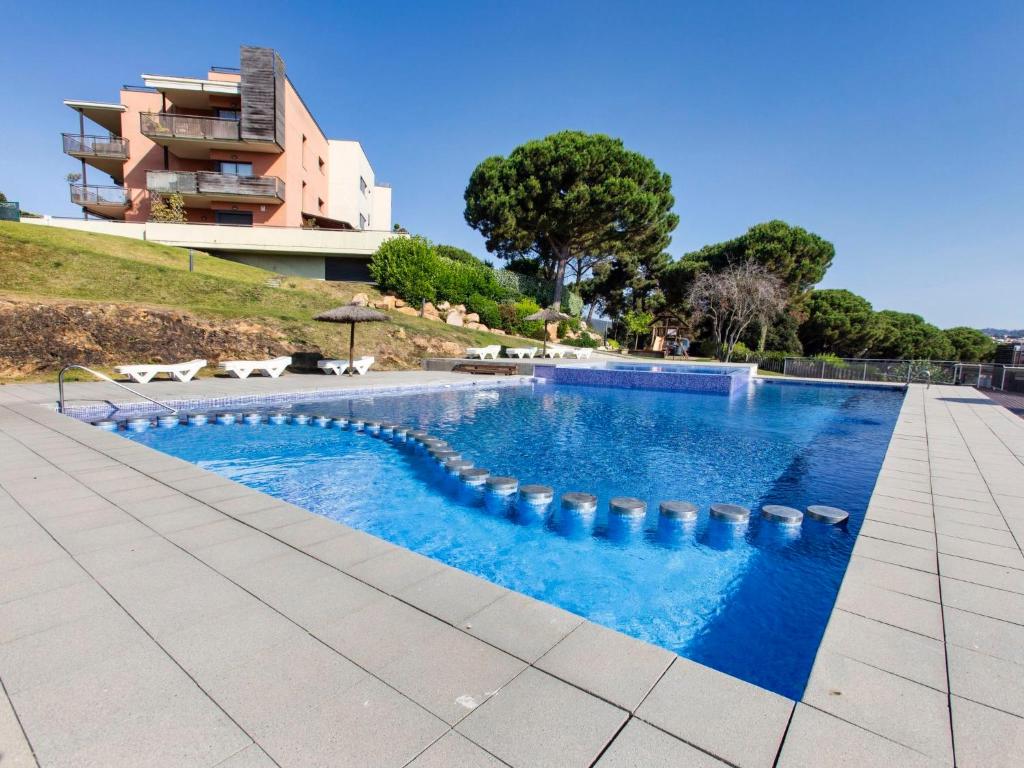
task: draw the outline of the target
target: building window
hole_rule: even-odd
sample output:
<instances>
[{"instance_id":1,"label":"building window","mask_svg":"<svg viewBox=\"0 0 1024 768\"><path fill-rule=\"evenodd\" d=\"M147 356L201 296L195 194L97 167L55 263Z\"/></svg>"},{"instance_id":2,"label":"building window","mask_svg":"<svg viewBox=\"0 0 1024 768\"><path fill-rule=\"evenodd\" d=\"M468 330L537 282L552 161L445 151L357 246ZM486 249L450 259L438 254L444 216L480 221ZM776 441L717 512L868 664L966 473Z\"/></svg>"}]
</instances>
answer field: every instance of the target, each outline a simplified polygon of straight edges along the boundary
<instances>
[{"instance_id":1,"label":"building window","mask_svg":"<svg viewBox=\"0 0 1024 768\"><path fill-rule=\"evenodd\" d=\"M363 177L360 177L360 191L365 195L367 192L368 186Z\"/></svg>"},{"instance_id":2,"label":"building window","mask_svg":"<svg viewBox=\"0 0 1024 768\"><path fill-rule=\"evenodd\" d=\"M216 116L221 119L232 120L240 120L240 111L236 109L216 109L215 112Z\"/></svg>"},{"instance_id":3,"label":"building window","mask_svg":"<svg viewBox=\"0 0 1024 768\"><path fill-rule=\"evenodd\" d=\"M239 226L253 226L253 215L251 212L231 211L215 211L215 220L217 224L225 224Z\"/></svg>"},{"instance_id":4,"label":"building window","mask_svg":"<svg viewBox=\"0 0 1024 768\"><path fill-rule=\"evenodd\" d=\"M301 144L301 164L303 169L307 168L306 167L307 139L306 135L302 135Z\"/></svg>"},{"instance_id":5,"label":"building window","mask_svg":"<svg viewBox=\"0 0 1024 768\"><path fill-rule=\"evenodd\" d=\"M361 212L359 216L360 229L366 229L368 224L368 220Z\"/></svg>"},{"instance_id":6,"label":"building window","mask_svg":"<svg viewBox=\"0 0 1024 768\"><path fill-rule=\"evenodd\" d=\"M323 199L319 198L318 199L318 209L322 214L324 210L324 203Z\"/></svg>"},{"instance_id":7,"label":"building window","mask_svg":"<svg viewBox=\"0 0 1024 768\"><path fill-rule=\"evenodd\" d=\"M318 166L321 173L325 173L325 162L322 157L318 157Z\"/></svg>"},{"instance_id":8,"label":"building window","mask_svg":"<svg viewBox=\"0 0 1024 768\"><path fill-rule=\"evenodd\" d=\"M218 161L218 169L220 173L240 175L241 176L253 176L253 166L251 162L223 161Z\"/></svg>"}]
</instances>

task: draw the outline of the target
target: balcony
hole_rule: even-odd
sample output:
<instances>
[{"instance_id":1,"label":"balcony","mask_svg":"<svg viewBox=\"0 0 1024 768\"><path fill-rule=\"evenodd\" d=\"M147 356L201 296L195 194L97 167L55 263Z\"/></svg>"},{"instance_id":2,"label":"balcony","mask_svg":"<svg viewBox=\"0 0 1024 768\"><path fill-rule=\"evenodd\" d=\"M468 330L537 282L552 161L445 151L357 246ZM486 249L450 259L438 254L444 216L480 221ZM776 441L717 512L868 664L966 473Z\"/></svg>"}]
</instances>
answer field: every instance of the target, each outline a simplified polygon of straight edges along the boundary
<instances>
[{"instance_id":1,"label":"balcony","mask_svg":"<svg viewBox=\"0 0 1024 768\"><path fill-rule=\"evenodd\" d=\"M212 201L281 204L285 198L285 183L275 176L250 176L204 171L191 172L173 171L147 171L147 189L151 192L164 195L178 193L182 195L190 207L209 207Z\"/></svg>"},{"instance_id":2,"label":"balcony","mask_svg":"<svg viewBox=\"0 0 1024 768\"><path fill-rule=\"evenodd\" d=\"M282 149L273 142L254 142L241 140L240 120L233 119L174 113L145 112L140 114L140 129L142 134L158 145L167 147L176 157L194 159L208 159L210 150L215 149L269 153L279 153Z\"/></svg>"},{"instance_id":3,"label":"balcony","mask_svg":"<svg viewBox=\"0 0 1024 768\"><path fill-rule=\"evenodd\" d=\"M128 189L116 186L110 186L71 184L70 189L71 202L84 208L90 212L106 218L123 219L126 211L131 203Z\"/></svg>"},{"instance_id":4,"label":"balcony","mask_svg":"<svg viewBox=\"0 0 1024 768\"><path fill-rule=\"evenodd\" d=\"M128 157L129 150L128 141L122 138L110 135L104 136L84 135L76 133L62 133L64 153L81 160L107 174L117 182L123 182L123 163Z\"/></svg>"}]
</instances>

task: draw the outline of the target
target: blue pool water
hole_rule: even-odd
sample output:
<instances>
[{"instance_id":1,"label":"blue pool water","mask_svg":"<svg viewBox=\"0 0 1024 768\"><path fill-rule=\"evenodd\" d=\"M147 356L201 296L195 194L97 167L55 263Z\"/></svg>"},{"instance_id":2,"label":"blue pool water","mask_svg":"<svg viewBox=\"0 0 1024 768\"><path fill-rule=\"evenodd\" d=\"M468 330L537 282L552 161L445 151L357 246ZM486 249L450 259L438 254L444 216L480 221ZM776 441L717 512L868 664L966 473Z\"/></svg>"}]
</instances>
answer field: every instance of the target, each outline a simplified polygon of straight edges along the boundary
<instances>
[{"instance_id":1,"label":"blue pool water","mask_svg":"<svg viewBox=\"0 0 1024 768\"><path fill-rule=\"evenodd\" d=\"M591 524L553 510L544 519L530 520L480 501L445 475L425 453L343 429L293 425L183 426L151 430L128 437L296 504L792 698L801 695L867 505L902 399L902 392L866 388L759 383L737 396L544 384L297 404L290 411L380 419L426 430L445 439L478 467L567 491L585 491L599 496L598 514ZM807 521L793 533L755 517L744 529L707 518L707 506L715 501L758 507L769 502L801 507L818 502L850 511L849 525L837 529ZM648 502L649 512L642 530L631 530L606 513L609 497L634 495ZM703 510L693 530L659 524L658 502L668 499L691 500Z\"/></svg>"}]
</instances>

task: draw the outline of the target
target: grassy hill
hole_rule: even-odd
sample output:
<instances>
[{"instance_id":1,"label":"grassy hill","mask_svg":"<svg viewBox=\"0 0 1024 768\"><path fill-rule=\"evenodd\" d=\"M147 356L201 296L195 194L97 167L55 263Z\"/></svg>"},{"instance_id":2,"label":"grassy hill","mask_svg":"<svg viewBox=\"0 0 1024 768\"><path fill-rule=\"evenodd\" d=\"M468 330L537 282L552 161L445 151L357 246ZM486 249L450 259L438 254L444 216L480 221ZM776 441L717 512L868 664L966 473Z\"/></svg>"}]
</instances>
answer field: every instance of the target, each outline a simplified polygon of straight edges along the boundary
<instances>
[{"instance_id":1,"label":"grassy hill","mask_svg":"<svg viewBox=\"0 0 1024 768\"><path fill-rule=\"evenodd\" d=\"M380 296L369 284L325 282L293 277L276 278L271 272L195 252L195 272L189 272L187 250L126 238L18 223L0 222L0 381L51 378L62 363L81 362L107 368L120 363L200 357L212 360L309 349L330 356L347 354L347 335L340 326L315 322L312 318L320 312L351 300L355 293L367 293L372 300ZM392 312L389 323L363 324L357 331L357 352L376 356L381 369L414 368L423 356L451 354L465 346L507 342L509 338Z\"/></svg>"}]
</instances>

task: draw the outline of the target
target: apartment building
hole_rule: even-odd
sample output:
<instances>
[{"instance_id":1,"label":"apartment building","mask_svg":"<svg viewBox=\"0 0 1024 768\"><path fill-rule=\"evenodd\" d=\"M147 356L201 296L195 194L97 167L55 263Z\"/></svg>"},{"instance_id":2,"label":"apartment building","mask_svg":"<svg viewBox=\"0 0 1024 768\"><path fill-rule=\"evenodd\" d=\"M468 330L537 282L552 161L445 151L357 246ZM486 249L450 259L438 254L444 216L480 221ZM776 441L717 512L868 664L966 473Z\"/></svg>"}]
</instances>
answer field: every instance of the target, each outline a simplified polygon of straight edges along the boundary
<instances>
[{"instance_id":1,"label":"apartment building","mask_svg":"<svg viewBox=\"0 0 1024 768\"><path fill-rule=\"evenodd\" d=\"M391 230L391 187L377 184L373 170L358 141L328 139L285 73L284 62L274 49L242 45L239 68L212 67L204 78L143 74L141 86L123 86L118 104L67 99L64 103L79 114L79 131L62 134L65 153L81 161L81 177L70 184L71 201L82 207L84 215L127 222L149 222L153 201L181 194L188 224L314 229L320 235L310 247L331 256L325 230L344 230L344 249L372 253L371 241L380 242ZM215 237L212 233L189 236L212 241L212 251L222 241L251 243L252 250L223 250L223 255L258 264L270 257L310 256L294 234L276 236L268 230L261 235ZM331 279L330 262L322 262L319 267L306 263L298 272ZM275 238L288 245L275 252ZM244 257L257 249L264 257ZM352 237L362 231L369 237Z\"/></svg>"}]
</instances>

